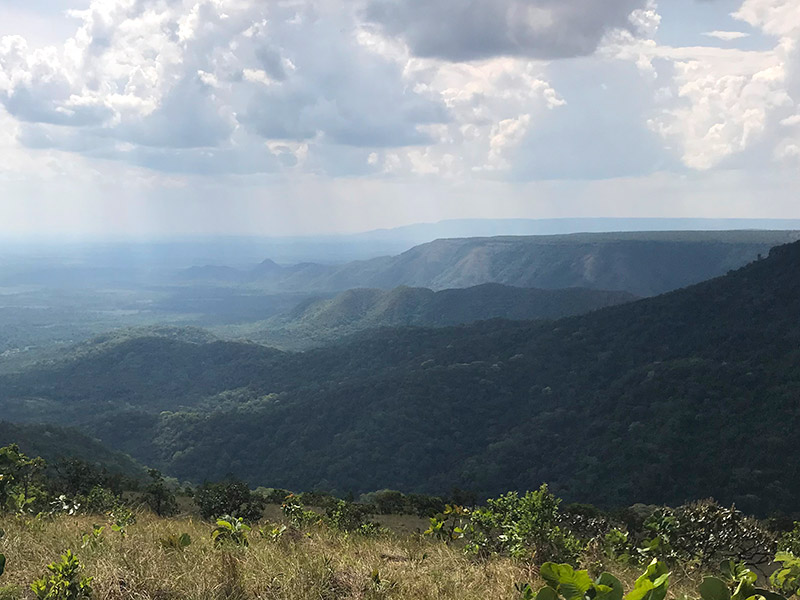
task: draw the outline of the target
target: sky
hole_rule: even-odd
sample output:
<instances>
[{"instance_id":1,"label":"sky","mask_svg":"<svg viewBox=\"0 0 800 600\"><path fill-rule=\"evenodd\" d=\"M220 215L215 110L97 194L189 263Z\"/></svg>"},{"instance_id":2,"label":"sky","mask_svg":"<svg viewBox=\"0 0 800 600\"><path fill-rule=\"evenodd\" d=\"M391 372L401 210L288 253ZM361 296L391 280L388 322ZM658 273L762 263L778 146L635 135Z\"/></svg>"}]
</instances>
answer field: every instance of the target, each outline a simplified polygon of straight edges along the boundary
<instances>
[{"instance_id":1,"label":"sky","mask_svg":"<svg viewBox=\"0 0 800 600\"><path fill-rule=\"evenodd\" d=\"M154 0L0 0L0 236L299 235L352 232L453 218L658 217L800 218L800 0Z\"/></svg>"}]
</instances>

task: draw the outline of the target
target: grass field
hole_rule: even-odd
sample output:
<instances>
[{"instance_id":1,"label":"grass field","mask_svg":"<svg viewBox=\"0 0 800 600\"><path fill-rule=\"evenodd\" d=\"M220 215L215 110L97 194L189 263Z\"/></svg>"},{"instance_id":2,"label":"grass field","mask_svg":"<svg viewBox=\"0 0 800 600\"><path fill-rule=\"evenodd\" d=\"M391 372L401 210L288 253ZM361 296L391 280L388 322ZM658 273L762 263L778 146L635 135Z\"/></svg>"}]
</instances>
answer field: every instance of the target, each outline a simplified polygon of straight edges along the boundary
<instances>
[{"instance_id":1,"label":"grass field","mask_svg":"<svg viewBox=\"0 0 800 600\"><path fill-rule=\"evenodd\" d=\"M254 599L295 600L372 599L511 600L521 597L514 584L529 583L536 589L540 584L534 563L500 557L480 561L465 555L461 549L415 534L389 532L369 538L316 526L302 532L289 528L276 541L269 533L275 525L253 526L247 547L213 544L210 535L213 525L193 517L166 519L142 512L124 537L96 517L67 516L39 519L6 516L1 525L6 534L0 539L0 552L7 556L6 572L0 579L0 600L33 598L29 583L46 575L46 565L56 560L69 548L79 557L86 576L92 576L93 597L107 599ZM694 589L698 579L690 574L673 574L670 596L677 597ZM161 541L170 535L190 534L192 543L183 550L165 548ZM610 569L629 587L640 570L617 566ZM83 537L97 523L106 527L94 542L86 543ZM398 519L398 525L407 530L410 524ZM599 567L588 557L586 566Z\"/></svg>"}]
</instances>

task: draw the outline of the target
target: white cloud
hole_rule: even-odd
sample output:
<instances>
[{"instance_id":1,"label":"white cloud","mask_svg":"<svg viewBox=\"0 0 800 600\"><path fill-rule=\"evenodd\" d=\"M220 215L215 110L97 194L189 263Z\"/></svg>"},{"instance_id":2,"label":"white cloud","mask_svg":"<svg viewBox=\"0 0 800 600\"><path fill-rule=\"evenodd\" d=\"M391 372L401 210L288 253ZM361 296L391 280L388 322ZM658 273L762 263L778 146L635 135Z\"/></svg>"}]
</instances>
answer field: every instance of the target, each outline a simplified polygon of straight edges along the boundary
<instances>
[{"instance_id":1,"label":"white cloud","mask_svg":"<svg viewBox=\"0 0 800 600\"><path fill-rule=\"evenodd\" d=\"M748 37L750 34L744 32L734 31L726 31L716 30L703 33L703 35L709 37L717 39L724 41L731 41L741 39Z\"/></svg>"},{"instance_id":2,"label":"white cloud","mask_svg":"<svg viewBox=\"0 0 800 600\"><path fill-rule=\"evenodd\" d=\"M261 155L271 139L371 147L401 146L429 141L420 126L448 120L446 109L437 98L420 96L404 84L401 65L358 43L353 11L307 3L224 0L94 0L87 10L74 13L83 24L63 46L33 49L20 36L0 39L0 101L15 118L30 123L19 139L40 148L48 144L75 152L94 152L156 168L206 171L210 156L222 165L234 163L238 153L243 164L258 171L295 166L300 157L288 161L282 150L279 161L251 160L252 154Z\"/></svg>"},{"instance_id":3,"label":"white cloud","mask_svg":"<svg viewBox=\"0 0 800 600\"><path fill-rule=\"evenodd\" d=\"M745 0L740 8L733 13L734 17L762 30L768 34L781 37L797 37L800 33L800 4L795 0Z\"/></svg>"}]
</instances>

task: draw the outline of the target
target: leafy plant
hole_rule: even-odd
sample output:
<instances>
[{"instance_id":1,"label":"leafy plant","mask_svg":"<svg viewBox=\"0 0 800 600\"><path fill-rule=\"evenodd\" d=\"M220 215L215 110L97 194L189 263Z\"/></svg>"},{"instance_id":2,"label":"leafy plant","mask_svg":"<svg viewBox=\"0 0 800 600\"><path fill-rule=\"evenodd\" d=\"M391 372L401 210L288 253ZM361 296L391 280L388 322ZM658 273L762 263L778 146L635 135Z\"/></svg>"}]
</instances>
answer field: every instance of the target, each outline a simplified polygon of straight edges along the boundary
<instances>
[{"instance_id":1,"label":"leafy plant","mask_svg":"<svg viewBox=\"0 0 800 600\"><path fill-rule=\"evenodd\" d=\"M629 537L628 533L617 528L613 528L603 536L603 541L602 545L604 553L611 558L619 562L626 564L632 560L632 557L629 550Z\"/></svg>"},{"instance_id":2,"label":"leafy plant","mask_svg":"<svg viewBox=\"0 0 800 600\"><path fill-rule=\"evenodd\" d=\"M629 593L624 596L625 600L664 600L667 593L669 578L669 573L666 566L663 562L653 559L644 572L635 582L634 587Z\"/></svg>"},{"instance_id":3,"label":"leafy plant","mask_svg":"<svg viewBox=\"0 0 800 600\"><path fill-rule=\"evenodd\" d=\"M297 496L291 494L285 498L282 507L282 512L292 525L298 528L302 528L321 521L320 515L313 511L305 509Z\"/></svg>"},{"instance_id":4,"label":"leafy plant","mask_svg":"<svg viewBox=\"0 0 800 600\"><path fill-rule=\"evenodd\" d=\"M260 528L259 533L261 537L269 540L273 542L279 541L287 530L288 529L286 525L279 525L273 527L269 526Z\"/></svg>"},{"instance_id":5,"label":"leafy plant","mask_svg":"<svg viewBox=\"0 0 800 600\"><path fill-rule=\"evenodd\" d=\"M103 514L115 511L122 505L121 498L111 490L100 486L95 486L90 489L88 494L84 496L76 496L74 502L81 508L81 512L93 514Z\"/></svg>"},{"instance_id":6,"label":"leafy plant","mask_svg":"<svg viewBox=\"0 0 800 600\"><path fill-rule=\"evenodd\" d=\"M4 554L0 554L0 576L2 576L5 570L6 560L6 558Z\"/></svg>"},{"instance_id":7,"label":"leafy plant","mask_svg":"<svg viewBox=\"0 0 800 600\"><path fill-rule=\"evenodd\" d=\"M97 550L102 542L102 534L105 529L105 527L95 524L94 523L92 531L83 533L81 537L81 548L84 549L88 547L92 550Z\"/></svg>"},{"instance_id":8,"label":"leafy plant","mask_svg":"<svg viewBox=\"0 0 800 600\"><path fill-rule=\"evenodd\" d=\"M68 498L67 496L62 494L50 502L50 514L64 513L70 515L76 515L80 510L81 504L73 499Z\"/></svg>"},{"instance_id":9,"label":"leafy plant","mask_svg":"<svg viewBox=\"0 0 800 600\"><path fill-rule=\"evenodd\" d=\"M110 515L113 521L111 527L113 531L120 533L121 537L125 537L127 533L127 528L136 522L136 516L134 512L127 507L119 506Z\"/></svg>"},{"instance_id":10,"label":"leafy plant","mask_svg":"<svg viewBox=\"0 0 800 600\"><path fill-rule=\"evenodd\" d=\"M245 523L241 517L233 517L229 515L225 515L216 520L217 527L212 531L211 537L215 547L225 543L229 543L239 546L248 546L248 534L251 528Z\"/></svg>"},{"instance_id":11,"label":"leafy plant","mask_svg":"<svg viewBox=\"0 0 800 600\"><path fill-rule=\"evenodd\" d=\"M800 521L795 521L793 524L793 529L784 533L779 540L778 545L778 550L790 552L796 556L800 556Z\"/></svg>"},{"instance_id":12,"label":"leafy plant","mask_svg":"<svg viewBox=\"0 0 800 600\"><path fill-rule=\"evenodd\" d=\"M467 524L469 523L469 510L461 506L448 504L442 513L429 518L430 525L424 534L446 542L454 541L463 537L465 533Z\"/></svg>"},{"instance_id":13,"label":"leafy plant","mask_svg":"<svg viewBox=\"0 0 800 600\"><path fill-rule=\"evenodd\" d=\"M778 552L775 557L775 561L781 563L781 567L779 568L771 575L770 580L775 587L787 594L799 594L800 590L800 558L789 552Z\"/></svg>"},{"instance_id":14,"label":"leafy plant","mask_svg":"<svg viewBox=\"0 0 800 600\"><path fill-rule=\"evenodd\" d=\"M191 544L191 536L187 533L179 534L172 534L159 540L162 547L167 550L171 550L182 551Z\"/></svg>"},{"instance_id":15,"label":"leafy plant","mask_svg":"<svg viewBox=\"0 0 800 600\"><path fill-rule=\"evenodd\" d=\"M82 567L78 558L68 549L65 554L61 556L60 562L55 562L47 566L51 574L33 582L31 588L34 593L39 600L79 600L91 598L92 590L90 584L93 578L81 576Z\"/></svg>"},{"instance_id":16,"label":"leafy plant","mask_svg":"<svg viewBox=\"0 0 800 600\"><path fill-rule=\"evenodd\" d=\"M518 593L519 600L535 600L536 595L533 589L529 583L515 583L515 589Z\"/></svg>"}]
</instances>

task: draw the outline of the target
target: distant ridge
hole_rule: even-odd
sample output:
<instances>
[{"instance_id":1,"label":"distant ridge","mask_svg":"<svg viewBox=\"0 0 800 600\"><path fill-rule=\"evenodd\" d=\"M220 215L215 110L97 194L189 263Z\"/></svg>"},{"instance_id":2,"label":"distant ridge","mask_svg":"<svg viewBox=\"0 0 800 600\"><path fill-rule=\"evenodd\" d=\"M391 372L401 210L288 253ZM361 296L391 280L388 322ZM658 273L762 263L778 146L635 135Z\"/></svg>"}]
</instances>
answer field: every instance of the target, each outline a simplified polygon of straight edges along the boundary
<instances>
[{"instance_id":1,"label":"distant ridge","mask_svg":"<svg viewBox=\"0 0 800 600\"><path fill-rule=\"evenodd\" d=\"M383 229L378 229L343 237L388 241L393 240L408 242L416 245L443 238L488 237L511 235L554 235L580 233L679 231L800 230L800 219L670 218L626 217L620 218L598 217L580 218L506 219L451 219L428 223L420 223Z\"/></svg>"},{"instance_id":2,"label":"distant ridge","mask_svg":"<svg viewBox=\"0 0 800 600\"><path fill-rule=\"evenodd\" d=\"M593 233L541 236L508 236L442 239L417 246L399 255L337 265L302 264L281 267L270 260L249 271L228 272L215 266L182 272L181 277L184 282L246 285L270 291L338 292L353 288L391 289L400 286L421 287L438 290L469 287L487 283L546 289L576 287L627 292L639 296L655 295L718 276L767 254L771 247L800 239L800 231L682 231Z\"/></svg>"}]
</instances>

